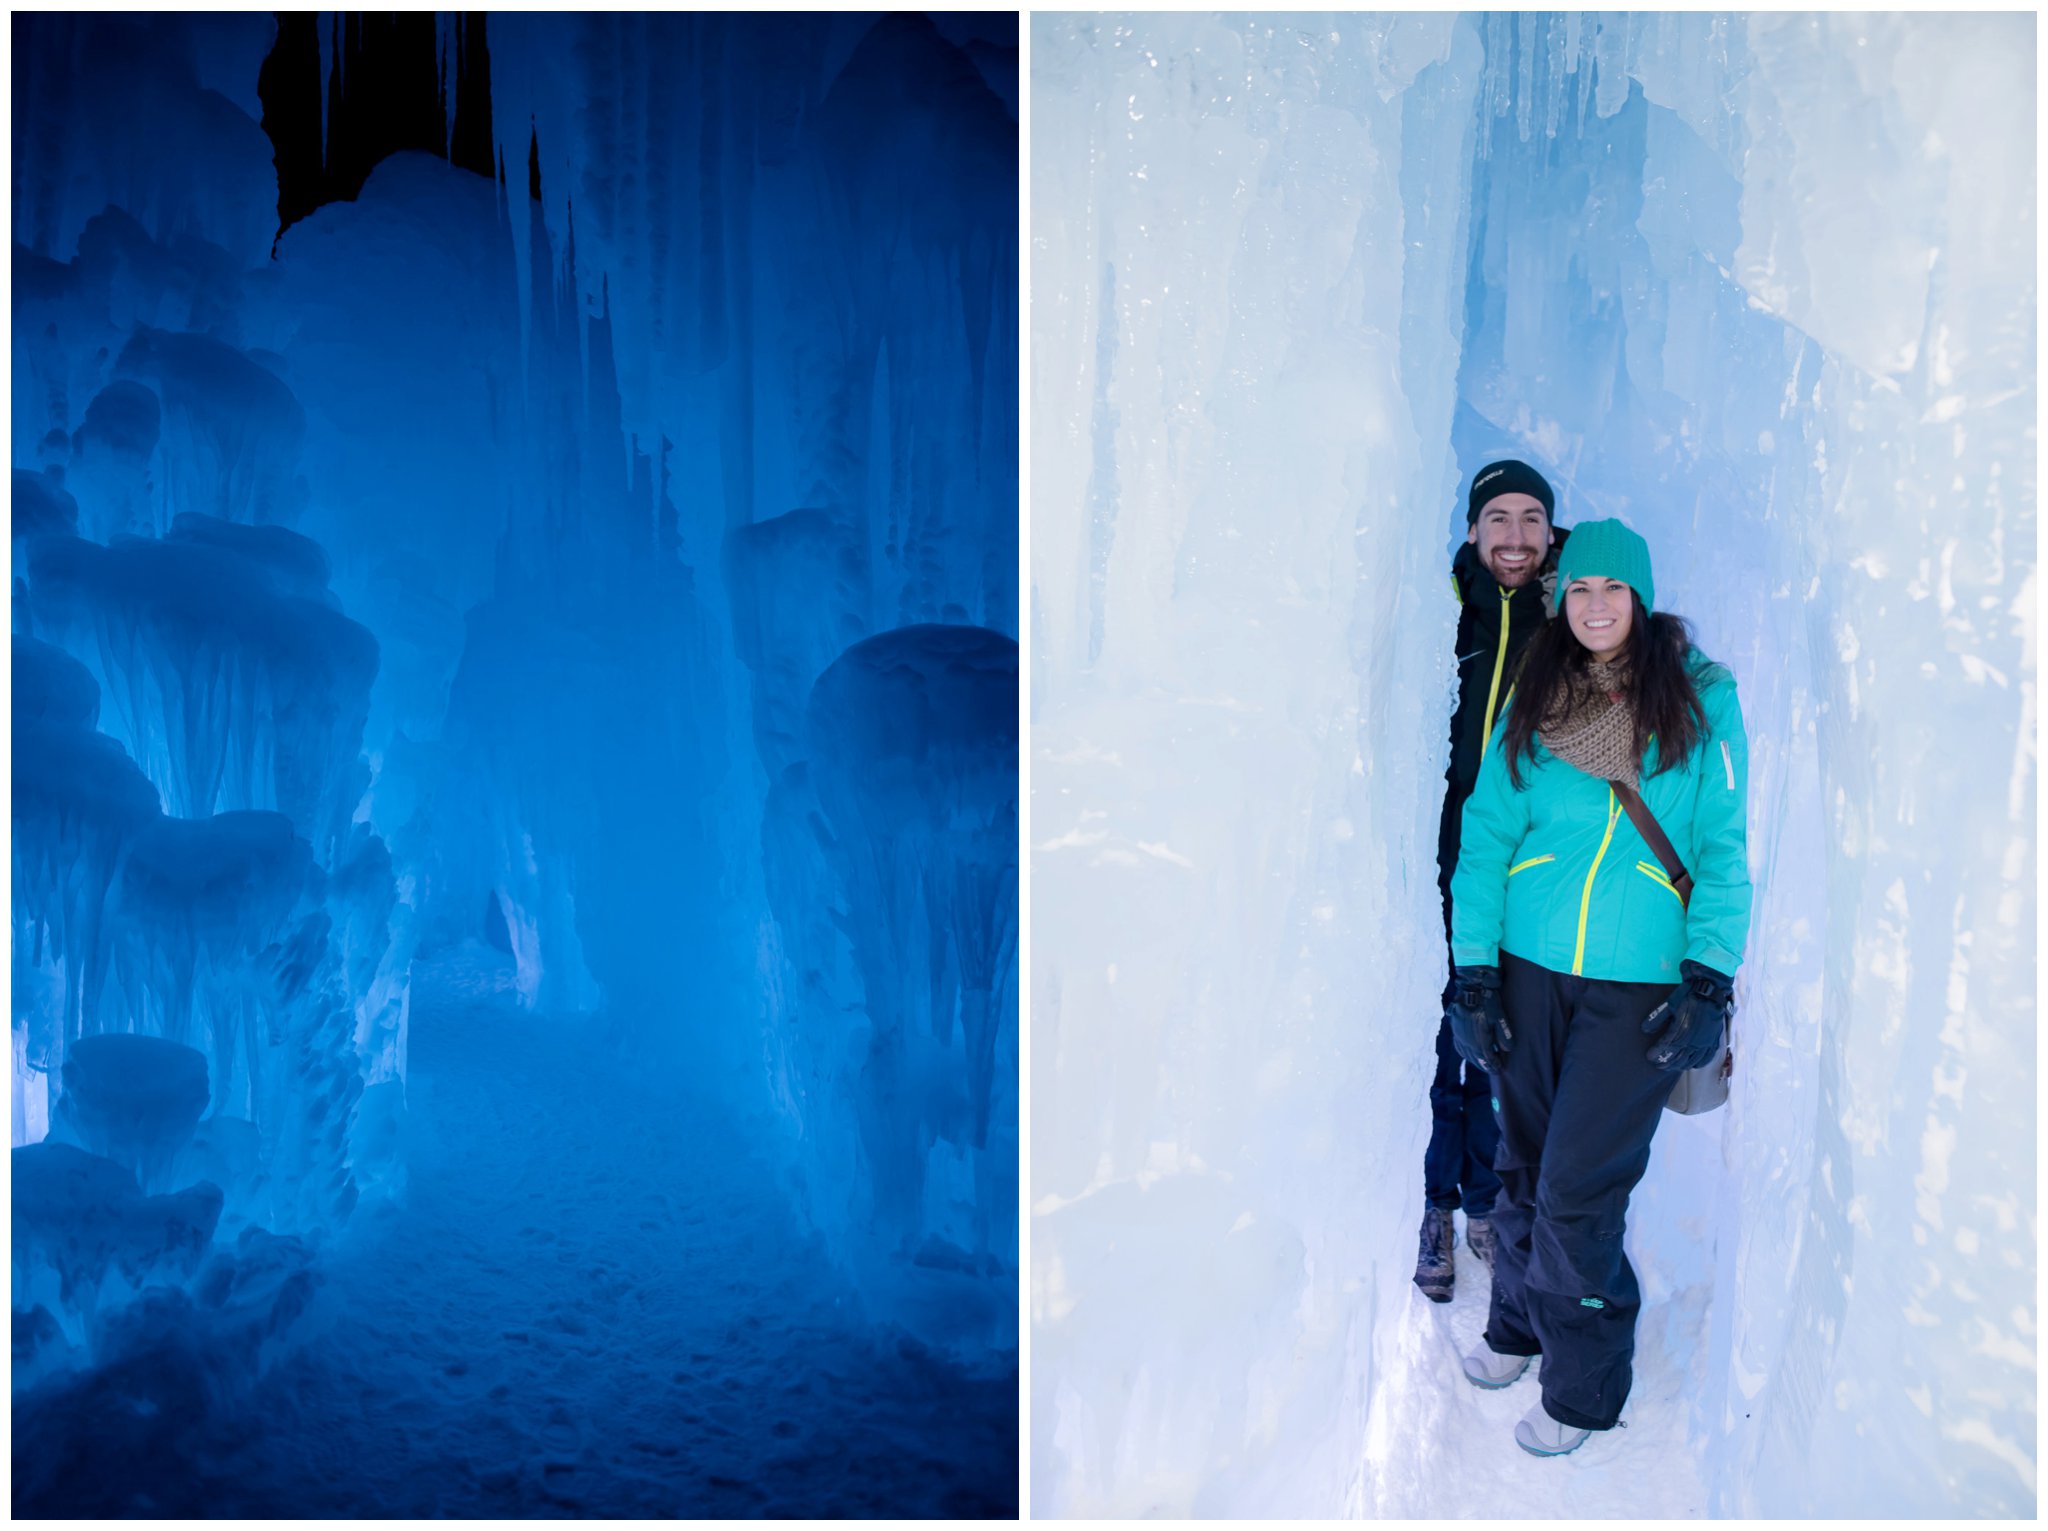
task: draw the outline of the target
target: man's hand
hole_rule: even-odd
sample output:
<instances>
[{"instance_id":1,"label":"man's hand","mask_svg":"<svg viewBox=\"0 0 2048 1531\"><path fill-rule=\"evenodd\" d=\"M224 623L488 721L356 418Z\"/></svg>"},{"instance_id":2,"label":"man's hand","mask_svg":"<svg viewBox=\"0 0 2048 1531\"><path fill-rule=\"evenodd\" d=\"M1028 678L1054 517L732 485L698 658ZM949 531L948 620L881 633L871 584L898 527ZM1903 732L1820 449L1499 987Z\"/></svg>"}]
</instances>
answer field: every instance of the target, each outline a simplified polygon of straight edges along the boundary
<instances>
[{"instance_id":1,"label":"man's hand","mask_svg":"<svg viewBox=\"0 0 2048 1531\"><path fill-rule=\"evenodd\" d=\"M1492 1073L1504 1064L1513 1037L1500 1001L1501 979L1496 966L1456 966L1453 970L1452 996L1445 1010L1457 1050L1467 1063Z\"/></svg>"}]
</instances>

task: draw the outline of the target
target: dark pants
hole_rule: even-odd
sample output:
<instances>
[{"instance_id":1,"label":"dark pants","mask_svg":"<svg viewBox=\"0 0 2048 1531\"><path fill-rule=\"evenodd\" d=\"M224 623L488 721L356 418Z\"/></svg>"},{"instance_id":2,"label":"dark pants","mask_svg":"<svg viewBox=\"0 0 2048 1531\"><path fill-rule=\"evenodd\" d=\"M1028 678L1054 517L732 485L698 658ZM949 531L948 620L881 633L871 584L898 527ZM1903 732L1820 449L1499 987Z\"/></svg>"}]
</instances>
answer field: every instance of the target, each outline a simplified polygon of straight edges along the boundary
<instances>
[{"instance_id":1,"label":"dark pants","mask_svg":"<svg viewBox=\"0 0 2048 1531\"><path fill-rule=\"evenodd\" d=\"M1492 1107L1490 1077L1484 1070L1464 1065L1441 1009L1436 1045L1437 1067L1430 1091L1432 1126L1424 1161L1425 1195L1429 1207L1450 1211L1462 1208L1470 1217L1490 1218L1502 1184L1493 1166L1500 1133ZM1450 881L1458 858L1458 831L1463 798L1453 787L1447 794L1441 821L1438 866L1447 951L1451 935ZM1453 988L1448 978L1440 1002L1447 1008Z\"/></svg>"},{"instance_id":2,"label":"dark pants","mask_svg":"<svg viewBox=\"0 0 2048 1531\"><path fill-rule=\"evenodd\" d=\"M1541 1386L1545 1411L1564 1424L1592 1430L1612 1429L1628 1396L1640 1290L1622 1245L1629 1195L1648 1166L1651 1141L1666 1101L1680 1076L1651 1067L1641 1021L1672 991L1669 983L1628 983L1570 977L1502 952L1503 1007L1514 1037L1505 1066L1495 1079L1502 1141L1495 1163L1504 1188L1493 1218L1498 1237L1486 1341L1499 1354L1542 1355Z\"/></svg>"},{"instance_id":3,"label":"dark pants","mask_svg":"<svg viewBox=\"0 0 2048 1531\"><path fill-rule=\"evenodd\" d=\"M1462 1208L1469 1217L1491 1217L1502 1184L1492 1165L1500 1135L1491 1103L1491 1079L1483 1070L1465 1065L1455 1048L1448 1022L1441 1019L1436 1044L1437 1068L1429 1093L1433 1125L1424 1160L1425 1192L1428 1206L1448 1211Z\"/></svg>"}]
</instances>

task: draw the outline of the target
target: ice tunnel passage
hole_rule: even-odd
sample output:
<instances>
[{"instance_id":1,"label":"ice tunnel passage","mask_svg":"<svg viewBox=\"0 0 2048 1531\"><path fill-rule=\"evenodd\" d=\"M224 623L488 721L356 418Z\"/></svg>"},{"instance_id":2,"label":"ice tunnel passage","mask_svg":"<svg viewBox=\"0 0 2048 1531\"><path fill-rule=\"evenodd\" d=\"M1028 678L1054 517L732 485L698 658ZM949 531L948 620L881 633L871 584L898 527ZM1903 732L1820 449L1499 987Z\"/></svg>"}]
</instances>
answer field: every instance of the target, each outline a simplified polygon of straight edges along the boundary
<instances>
[{"instance_id":1,"label":"ice tunnel passage","mask_svg":"<svg viewBox=\"0 0 2048 1531\"><path fill-rule=\"evenodd\" d=\"M31 1516L1005 1515L1017 1502L1017 42L1014 16L47 15L13 17L12 1506Z\"/></svg>"},{"instance_id":2,"label":"ice tunnel passage","mask_svg":"<svg viewBox=\"0 0 2048 1531\"><path fill-rule=\"evenodd\" d=\"M2035 440L2034 22L2029 16L1151 15L1035 18L1032 53L1032 1475L1034 1513L1553 1515L2031 1514L2035 1501ZM1520 1407L1464 1386L1455 1359L1484 1323L1485 1273L1467 1262L1447 1312L1411 1288L1442 946L1434 873L1455 618L1443 577L1472 467L1500 454L1533 460L1560 486L1560 523L1618 514L1652 542L1660 596L1738 676L1751 747L1752 924L1738 992L1736 1098L1714 1117L1666 1120L1627 1237L1647 1294L1628 1424L1561 1464L1516 1452L1509 1433Z\"/></svg>"}]
</instances>

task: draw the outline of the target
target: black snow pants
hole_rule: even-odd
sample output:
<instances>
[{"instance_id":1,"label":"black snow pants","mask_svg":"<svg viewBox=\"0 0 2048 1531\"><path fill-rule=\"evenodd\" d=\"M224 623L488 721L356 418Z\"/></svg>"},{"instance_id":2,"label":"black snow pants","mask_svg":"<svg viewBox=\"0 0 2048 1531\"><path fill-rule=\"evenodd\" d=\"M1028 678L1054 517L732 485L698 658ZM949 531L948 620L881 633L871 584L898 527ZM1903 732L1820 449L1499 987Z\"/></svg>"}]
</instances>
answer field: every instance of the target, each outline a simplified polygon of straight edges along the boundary
<instances>
[{"instance_id":1,"label":"black snow pants","mask_svg":"<svg viewBox=\"0 0 2048 1531\"><path fill-rule=\"evenodd\" d=\"M1679 1074L1655 1069L1647 1060L1643 1019L1672 991L1669 983L1631 983L1571 977L1502 952L1502 1003L1514 1037L1504 1068L1494 1078L1502 1136L1495 1166L1504 1185L1492 1219L1498 1238L1486 1341L1499 1354L1542 1356L1540 1383L1545 1410L1564 1424L1597 1431L1614 1427L1629 1391L1640 1290L1622 1246L1629 1195L1648 1166L1652 1136Z\"/></svg>"},{"instance_id":2,"label":"black snow pants","mask_svg":"<svg viewBox=\"0 0 2048 1531\"><path fill-rule=\"evenodd\" d=\"M1499 1133L1491 1101L1491 1077L1485 1070L1466 1064L1456 1048L1445 1012L1453 996L1456 977L1448 975L1440 999L1435 1072L1429 1094L1433 1122L1424 1157L1425 1201L1430 1208L1447 1211L1464 1210L1469 1217L1489 1218L1499 1194L1500 1182L1493 1168ZM1450 947L1452 926L1449 887L1458 856L1457 830L1463 797L1454 791L1447 796L1440 833L1439 878L1447 953Z\"/></svg>"},{"instance_id":3,"label":"black snow pants","mask_svg":"<svg viewBox=\"0 0 2048 1531\"><path fill-rule=\"evenodd\" d=\"M1425 1200L1431 1208L1448 1211L1463 1209L1469 1217L1489 1218L1499 1197L1500 1182L1493 1165L1499 1134L1490 1099L1492 1092L1491 1078L1484 1070L1465 1063L1455 1046L1448 1020L1440 1020L1436 1048L1437 1067L1429 1093L1433 1121L1424 1159Z\"/></svg>"}]
</instances>

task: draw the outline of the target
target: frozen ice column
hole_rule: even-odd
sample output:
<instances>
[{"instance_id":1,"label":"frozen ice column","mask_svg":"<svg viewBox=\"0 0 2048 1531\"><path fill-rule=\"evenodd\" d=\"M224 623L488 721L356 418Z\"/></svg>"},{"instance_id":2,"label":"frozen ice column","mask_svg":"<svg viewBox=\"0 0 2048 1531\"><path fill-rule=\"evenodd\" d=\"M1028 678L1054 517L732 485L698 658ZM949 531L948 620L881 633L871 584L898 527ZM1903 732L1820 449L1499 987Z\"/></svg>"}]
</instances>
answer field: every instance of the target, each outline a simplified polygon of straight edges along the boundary
<instances>
[{"instance_id":1,"label":"frozen ice column","mask_svg":"<svg viewBox=\"0 0 2048 1531\"><path fill-rule=\"evenodd\" d=\"M829 666L813 687L805 725L826 857L839 882L841 918L863 982L867 1037L856 1107L876 1234L921 1267L997 1279L992 1285L1007 1292L1015 1260L1016 1091L1015 952L1017 929L1017 666L1014 640L984 628L927 624L888 631L854 645Z\"/></svg>"}]
</instances>

